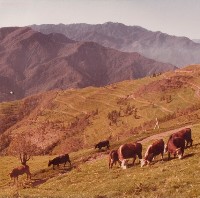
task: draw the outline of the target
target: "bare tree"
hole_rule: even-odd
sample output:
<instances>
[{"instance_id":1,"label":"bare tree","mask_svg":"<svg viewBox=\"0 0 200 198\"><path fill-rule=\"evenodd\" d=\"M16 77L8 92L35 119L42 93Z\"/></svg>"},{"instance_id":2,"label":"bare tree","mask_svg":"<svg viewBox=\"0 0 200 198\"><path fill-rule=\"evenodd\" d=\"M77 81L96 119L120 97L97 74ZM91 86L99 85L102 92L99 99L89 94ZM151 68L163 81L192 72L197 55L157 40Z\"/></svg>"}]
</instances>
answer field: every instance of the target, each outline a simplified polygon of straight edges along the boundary
<instances>
[{"instance_id":1,"label":"bare tree","mask_svg":"<svg viewBox=\"0 0 200 198\"><path fill-rule=\"evenodd\" d=\"M25 151L24 153L20 153L20 160L22 165L28 165L26 164L29 159L30 159L31 155L26 153Z\"/></svg>"},{"instance_id":2,"label":"bare tree","mask_svg":"<svg viewBox=\"0 0 200 198\"><path fill-rule=\"evenodd\" d=\"M16 135L18 136L14 139L14 143L12 145L12 149L14 154L19 156L20 161L22 165L27 165L27 160L28 162L31 157L32 156L36 153L36 149L37 147L33 144L31 143L30 138L30 134L26 133L27 134L22 134Z\"/></svg>"}]
</instances>

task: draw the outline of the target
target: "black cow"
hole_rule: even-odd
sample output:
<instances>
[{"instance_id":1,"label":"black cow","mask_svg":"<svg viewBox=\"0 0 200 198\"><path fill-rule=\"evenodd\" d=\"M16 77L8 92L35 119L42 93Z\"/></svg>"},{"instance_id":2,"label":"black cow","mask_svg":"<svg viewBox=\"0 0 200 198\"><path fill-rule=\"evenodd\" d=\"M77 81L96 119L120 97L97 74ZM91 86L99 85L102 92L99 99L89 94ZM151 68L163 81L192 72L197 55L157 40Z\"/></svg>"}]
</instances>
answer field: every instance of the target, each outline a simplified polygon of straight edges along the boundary
<instances>
[{"instance_id":1,"label":"black cow","mask_svg":"<svg viewBox=\"0 0 200 198\"><path fill-rule=\"evenodd\" d=\"M65 155L61 155L57 157L56 156L53 160L49 160L48 166L54 165L53 166L53 170L55 165L59 166L59 164L63 164L64 162L64 168L66 164L66 162L69 162L71 168L71 162L68 154L63 154Z\"/></svg>"},{"instance_id":2,"label":"black cow","mask_svg":"<svg viewBox=\"0 0 200 198\"><path fill-rule=\"evenodd\" d=\"M102 141L95 145L95 150L96 148L101 149L103 147L107 147L109 149L110 146L109 141L110 140L104 140L106 141Z\"/></svg>"}]
</instances>

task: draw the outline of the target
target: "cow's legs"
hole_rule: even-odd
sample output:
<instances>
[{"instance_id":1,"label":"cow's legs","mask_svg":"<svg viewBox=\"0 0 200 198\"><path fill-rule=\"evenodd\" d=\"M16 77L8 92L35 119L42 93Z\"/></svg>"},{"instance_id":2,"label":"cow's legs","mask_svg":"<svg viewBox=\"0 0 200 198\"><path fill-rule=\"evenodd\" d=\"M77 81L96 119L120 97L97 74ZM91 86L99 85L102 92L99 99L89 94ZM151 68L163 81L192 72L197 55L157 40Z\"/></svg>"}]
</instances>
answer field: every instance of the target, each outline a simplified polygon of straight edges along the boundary
<instances>
[{"instance_id":1,"label":"cow's legs","mask_svg":"<svg viewBox=\"0 0 200 198\"><path fill-rule=\"evenodd\" d=\"M126 169L127 168L125 164L126 162L125 158L124 161L123 159L121 165L122 169Z\"/></svg>"},{"instance_id":2,"label":"cow's legs","mask_svg":"<svg viewBox=\"0 0 200 198\"><path fill-rule=\"evenodd\" d=\"M72 164L71 166L71 161L69 159L68 163L69 162L71 168Z\"/></svg>"},{"instance_id":3,"label":"cow's legs","mask_svg":"<svg viewBox=\"0 0 200 198\"><path fill-rule=\"evenodd\" d=\"M132 165L134 165L136 159L136 155L134 158L133 156L133 161Z\"/></svg>"},{"instance_id":4,"label":"cow's legs","mask_svg":"<svg viewBox=\"0 0 200 198\"><path fill-rule=\"evenodd\" d=\"M191 138L190 142L190 146L192 146L193 140Z\"/></svg>"},{"instance_id":5,"label":"cow's legs","mask_svg":"<svg viewBox=\"0 0 200 198\"><path fill-rule=\"evenodd\" d=\"M168 160L170 160L170 152L168 152Z\"/></svg>"},{"instance_id":6,"label":"cow's legs","mask_svg":"<svg viewBox=\"0 0 200 198\"><path fill-rule=\"evenodd\" d=\"M162 151L161 155L161 159L163 162L163 157L164 153Z\"/></svg>"},{"instance_id":7,"label":"cow's legs","mask_svg":"<svg viewBox=\"0 0 200 198\"><path fill-rule=\"evenodd\" d=\"M185 148L188 148L189 141L186 141L186 145Z\"/></svg>"}]
</instances>

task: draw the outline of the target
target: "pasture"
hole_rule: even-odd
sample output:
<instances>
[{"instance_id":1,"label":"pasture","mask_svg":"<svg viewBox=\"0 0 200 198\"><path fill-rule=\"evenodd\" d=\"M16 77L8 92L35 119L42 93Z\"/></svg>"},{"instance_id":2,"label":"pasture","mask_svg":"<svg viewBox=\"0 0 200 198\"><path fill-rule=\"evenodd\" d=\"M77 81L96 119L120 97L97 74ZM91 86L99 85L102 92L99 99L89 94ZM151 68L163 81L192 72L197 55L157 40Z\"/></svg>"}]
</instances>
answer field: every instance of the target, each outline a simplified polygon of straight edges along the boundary
<instances>
[{"instance_id":1,"label":"pasture","mask_svg":"<svg viewBox=\"0 0 200 198\"><path fill-rule=\"evenodd\" d=\"M7 156L5 157L0 157L1 162L0 165L1 172L0 173L0 189L1 187L0 197L45 197L54 198L75 197L98 198L121 197L185 197L200 197L200 132L200 124L195 124L192 128L193 147L189 148L185 150L184 158L180 160L177 158L167 161L167 154L164 155L164 161L160 161L160 156L149 166L141 168L137 159L134 167L130 165L128 169L124 170L115 165L110 171L108 168L108 156L107 152L100 152L92 148L78 151L79 152L70 153L70 157L72 162L73 167L71 170L68 165L64 168L62 164L57 170L52 170L52 167L47 167L48 160L53 158L55 156L35 156L28 162L32 175L32 181L26 181L26 176L20 176L19 179L18 185L14 185L10 179L8 174L12 168L20 164L17 158ZM149 140L143 144L143 156L147 147L153 140ZM166 143L168 137L167 135L164 139ZM131 164L131 158L128 164Z\"/></svg>"}]
</instances>

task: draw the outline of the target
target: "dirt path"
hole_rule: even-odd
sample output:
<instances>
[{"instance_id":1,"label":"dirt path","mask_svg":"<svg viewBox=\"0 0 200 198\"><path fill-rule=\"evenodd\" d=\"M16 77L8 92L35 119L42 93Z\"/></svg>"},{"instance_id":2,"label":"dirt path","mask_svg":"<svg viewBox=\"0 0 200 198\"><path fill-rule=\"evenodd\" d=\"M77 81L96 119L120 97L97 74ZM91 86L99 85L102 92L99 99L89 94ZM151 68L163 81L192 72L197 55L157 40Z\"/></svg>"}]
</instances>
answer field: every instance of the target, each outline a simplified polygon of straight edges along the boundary
<instances>
[{"instance_id":1,"label":"dirt path","mask_svg":"<svg viewBox=\"0 0 200 198\"><path fill-rule=\"evenodd\" d=\"M60 103L64 104L69 108L75 111L85 114L87 114L87 111L81 111L73 106L73 105L62 101L57 99L54 100ZM64 114L64 111L62 111L63 112ZM70 115L69 113L68 115ZM60 110L59 109L59 111L60 111ZM66 113L67 112L65 112L65 113ZM73 117L73 116L72 115L72 117Z\"/></svg>"},{"instance_id":2,"label":"dirt path","mask_svg":"<svg viewBox=\"0 0 200 198\"><path fill-rule=\"evenodd\" d=\"M97 102L105 105L111 107L116 108L116 106L109 104L111 103L104 102L100 100L96 99L92 99L88 98L88 100L92 100L94 103L96 101Z\"/></svg>"},{"instance_id":3,"label":"dirt path","mask_svg":"<svg viewBox=\"0 0 200 198\"><path fill-rule=\"evenodd\" d=\"M196 88L196 89L195 93L198 98L200 98L200 86L197 85L193 83L187 83L189 84Z\"/></svg>"},{"instance_id":4,"label":"dirt path","mask_svg":"<svg viewBox=\"0 0 200 198\"><path fill-rule=\"evenodd\" d=\"M191 101L189 101L184 98L178 93L178 94L176 95L184 101L188 103L193 104Z\"/></svg>"},{"instance_id":5,"label":"dirt path","mask_svg":"<svg viewBox=\"0 0 200 198\"><path fill-rule=\"evenodd\" d=\"M167 112L172 113L174 112L170 110L165 107L164 107L160 105L154 104L156 107L161 108L159 109L163 112Z\"/></svg>"},{"instance_id":6,"label":"dirt path","mask_svg":"<svg viewBox=\"0 0 200 198\"><path fill-rule=\"evenodd\" d=\"M131 98L137 102L139 102L145 104L151 105L152 104L159 108L161 108L159 109L163 112L173 113L174 112L170 110L165 107L162 106L154 103L154 105L152 102L139 100L132 96L133 97L129 97Z\"/></svg>"}]
</instances>

